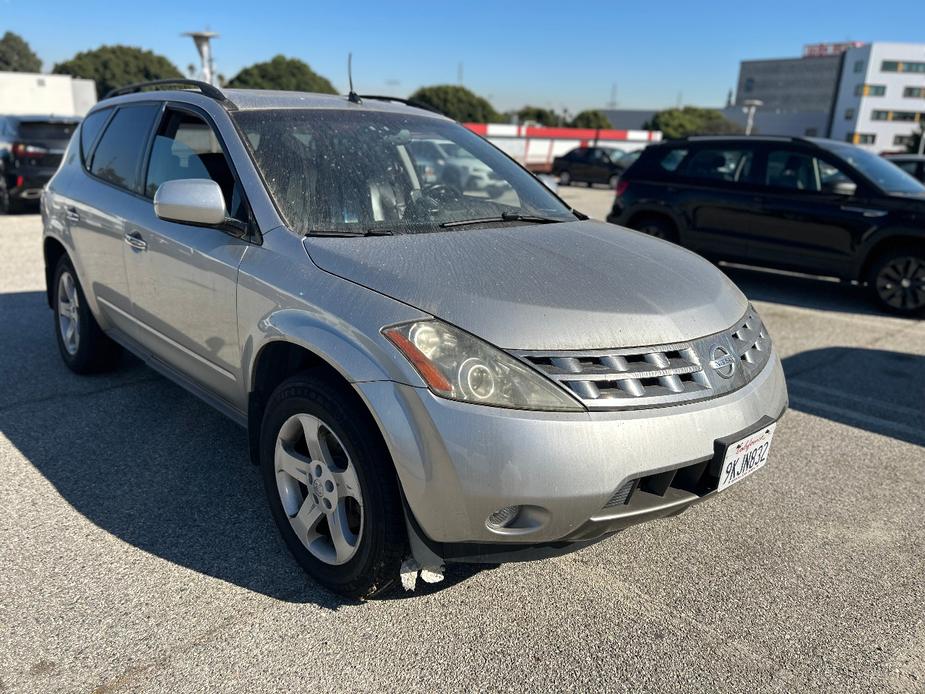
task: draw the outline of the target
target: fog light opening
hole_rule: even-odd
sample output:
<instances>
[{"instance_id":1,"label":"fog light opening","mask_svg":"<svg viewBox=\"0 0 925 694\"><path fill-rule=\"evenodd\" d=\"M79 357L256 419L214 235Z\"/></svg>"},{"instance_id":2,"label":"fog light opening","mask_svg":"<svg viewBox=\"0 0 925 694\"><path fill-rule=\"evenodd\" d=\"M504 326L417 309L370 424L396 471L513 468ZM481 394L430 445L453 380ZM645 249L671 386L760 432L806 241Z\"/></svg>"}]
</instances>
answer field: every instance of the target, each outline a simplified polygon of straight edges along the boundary
<instances>
[{"instance_id":1,"label":"fog light opening","mask_svg":"<svg viewBox=\"0 0 925 694\"><path fill-rule=\"evenodd\" d=\"M501 508L492 513L488 518L486 522L489 528L496 529L505 528L509 526L516 520L520 513L522 507L518 505L514 505Z\"/></svg>"}]
</instances>

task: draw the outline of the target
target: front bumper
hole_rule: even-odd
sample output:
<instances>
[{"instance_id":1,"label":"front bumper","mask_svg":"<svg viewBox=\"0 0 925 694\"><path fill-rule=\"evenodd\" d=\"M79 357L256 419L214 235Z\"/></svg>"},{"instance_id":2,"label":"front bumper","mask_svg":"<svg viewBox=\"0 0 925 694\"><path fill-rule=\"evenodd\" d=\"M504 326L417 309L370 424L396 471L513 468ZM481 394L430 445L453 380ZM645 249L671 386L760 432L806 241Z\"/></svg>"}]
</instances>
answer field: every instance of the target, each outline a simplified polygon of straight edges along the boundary
<instances>
[{"instance_id":1,"label":"front bumper","mask_svg":"<svg viewBox=\"0 0 925 694\"><path fill-rule=\"evenodd\" d=\"M486 546L498 547L500 562L510 550L535 546L555 549L573 543L590 543L616 530L652 518L675 514L711 493L707 487L690 493L680 489L667 489L660 502L622 514L603 508L629 480L658 477L658 473L707 464L714 457L716 441L781 416L787 405L787 391L779 357L773 352L766 366L750 383L730 395L684 405L617 412L551 413L518 411L460 403L439 398L426 389L382 381L356 384L377 419L391 453L415 525L433 544L445 546L440 556L469 561L490 553ZM485 519L500 508L516 504L534 509L520 527L491 530Z\"/></svg>"}]
</instances>

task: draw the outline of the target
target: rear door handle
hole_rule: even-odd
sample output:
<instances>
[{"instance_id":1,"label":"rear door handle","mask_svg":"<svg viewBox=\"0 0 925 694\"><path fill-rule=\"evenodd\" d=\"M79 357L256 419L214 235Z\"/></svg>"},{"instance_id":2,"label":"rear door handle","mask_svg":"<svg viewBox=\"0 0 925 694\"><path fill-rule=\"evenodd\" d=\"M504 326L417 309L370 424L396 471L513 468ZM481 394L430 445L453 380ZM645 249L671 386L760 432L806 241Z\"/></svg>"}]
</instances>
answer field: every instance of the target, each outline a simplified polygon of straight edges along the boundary
<instances>
[{"instance_id":1,"label":"rear door handle","mask_svg":"<svg viewBox=\"0 0 925 694\"><path fill-rule=\"evenodd\" d=\"M133 232L131 233L125 233L123 237L124 240L128 245L137 250L146 250L147 244L139 234Z\"/></svg>"},{"instance_id":2,"label":"rear door handle","mask_svg":"<svg viewBox=\"0 0 925 694\"><path fill-rule=\"evenodd\" d=\"M65 210L66 219L70 222L76 223L80 221L80 217L78 212L74 207L68 206Z\"/></svg>"}]
</instances>

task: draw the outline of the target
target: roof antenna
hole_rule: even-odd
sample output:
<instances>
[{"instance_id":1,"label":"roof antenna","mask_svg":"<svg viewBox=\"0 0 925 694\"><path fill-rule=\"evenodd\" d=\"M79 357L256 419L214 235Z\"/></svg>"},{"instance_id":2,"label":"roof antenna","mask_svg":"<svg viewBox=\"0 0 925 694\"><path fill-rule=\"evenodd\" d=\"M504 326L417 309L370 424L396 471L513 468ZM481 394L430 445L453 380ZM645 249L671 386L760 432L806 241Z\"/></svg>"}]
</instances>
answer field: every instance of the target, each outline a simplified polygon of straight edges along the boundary
<instances>
[{"instance_id":1,"label":"roof antenna","mask_svg":"<svg viewBox=\"0 0 925 694\"><path fill-rule=\"evenodd\" d=\"M360 97L354 90L352 78L352 53L348 53L348 73L349 87L348 100L353 103L362 103L362 99Z\"/></svg>"}]
</instances>

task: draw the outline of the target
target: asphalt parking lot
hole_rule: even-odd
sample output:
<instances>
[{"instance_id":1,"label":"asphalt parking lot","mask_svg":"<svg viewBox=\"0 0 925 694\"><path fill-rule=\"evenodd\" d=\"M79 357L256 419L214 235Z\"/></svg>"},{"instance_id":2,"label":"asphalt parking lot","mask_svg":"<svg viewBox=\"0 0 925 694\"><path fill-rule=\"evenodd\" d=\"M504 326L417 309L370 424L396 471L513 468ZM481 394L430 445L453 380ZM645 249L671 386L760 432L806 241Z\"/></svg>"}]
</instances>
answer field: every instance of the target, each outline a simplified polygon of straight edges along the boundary
<instances>
[{"instance_id":1,"label":"asphalt parking lot","mask_svg":"<svg viewBox=\"0 0 925 694\"><path fill-rule=\"evenodd\" d=\"M31 214L0 219L0 692L439 691L508 690L814 692L925 692L925 322L880 316L857 287L737 268L725 269L757 305L784 359L792 406L777 430L768 467L715 499L675 518L639 526L587 549L557 559L485 570L454 566L444 582L404 596L364 604L343 602L307 580L289 556L267 512L257 471L248 463L244 431L133 359L111 375L81 378L68 372L58 357L43 289L39 217ZM596 218L606 213L610 191L568 187L561 194Z\"/></svg>"}]
</instances>

